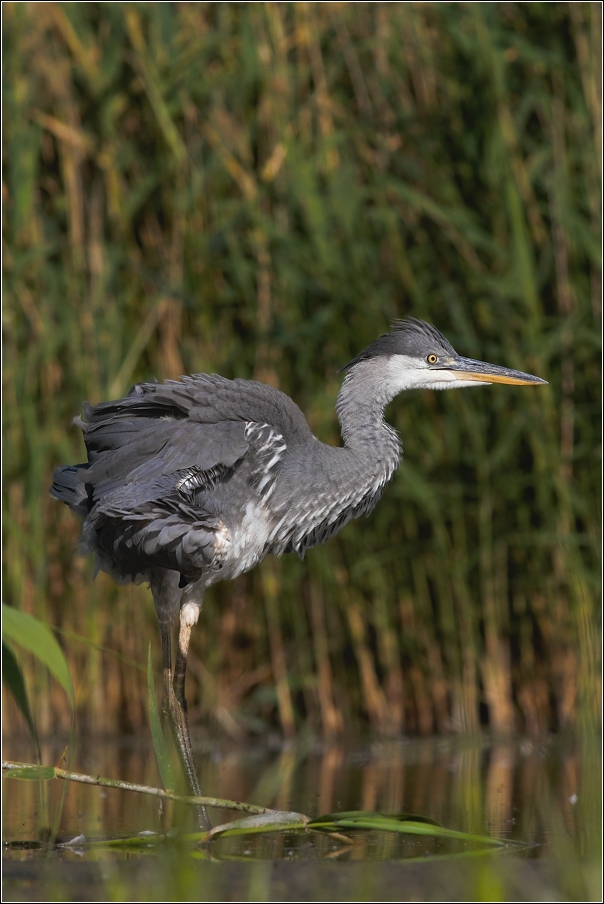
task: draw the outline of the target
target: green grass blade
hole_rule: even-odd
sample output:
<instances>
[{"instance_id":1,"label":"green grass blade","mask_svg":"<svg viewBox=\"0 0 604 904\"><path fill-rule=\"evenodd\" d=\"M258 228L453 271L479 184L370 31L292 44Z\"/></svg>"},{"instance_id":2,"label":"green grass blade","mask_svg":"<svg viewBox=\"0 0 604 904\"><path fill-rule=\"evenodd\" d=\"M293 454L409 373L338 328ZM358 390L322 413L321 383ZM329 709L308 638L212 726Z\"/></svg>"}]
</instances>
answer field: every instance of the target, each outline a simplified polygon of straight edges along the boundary
<instances>
[{"instance_id":1,"label":"green grass blade","mask_svg":"<svg viewBox=\"0 0 604 904\"><path fill-rule=\"evenodd\" d=\"M21 670L10 645L3 640L2 647L2 677L26 721L37 752L39 755L39 747L35 723L32 716L25 684Z\"/></svg>"},{"instance_id":2,"label":"green grass blade","mask_svg":"<svg viewBox=\"0 0 604 904\"><path fill-rule=\"evenodd\" d=\"M139 851L143 849L168 842L174 842L173 836L157 833L145 833L139 835L120 838L114 838L87 842L85 846L93 848L104 848Z\"/></svg>"},{"instance_id":3,"label":"green grass blade","mask_svg":"<svg viewBox=\"0 0 604 904\"><path fill-rule=\"evenodd\" d=\"M162 728L156 698L151 657L151 647L149 644L147 671L150 725L154 749L163 785L166 790L173 790L175 786L175 778L170 759L169 749Z\"/></svg>"},{"instance_id":4,"label":"green grass blade","mask_svg":"<svg viewBox=\"0 0 604 904\"><path fill-rule=\"evenodd\" d=\"M62 650L50 629L44 624L32 616L7 605L3 603L3 637L20 645L35 655L49 670L64 690L68 697L73 708L75 704L73 685L69 668Z\"/></svg>"},{"instance_id":5,"label":"green grass blade","mask_svg":"<svg viewBox=\"0 0 604 904\"><path fill-rule=\"evenodd\" d=\"M369 816L365 815L357 817L340 819L335 820L333 824L335 829L360 829L372 831L382 831L421 835L500 846L506 842L486 836L449 829L436 825L432 825L415 820L402 820L376 814ZM314 827L309 823L309 828Z\"/></svg>"},{"instance_id":6,"label":"green grass blade","mask_svg":"<svg viewBox=\"0 0 604 904\"><path fill-rule=\"evenodd\" d=\"M441 826L437 821L431 818L415 814L382 814L376 811L343 811L336 813L322 815L311 820L308 827L317 828L333 825L335 823L346 819L359 820L386 819L401 822L412 822L425 824L437 827Z\"/></svg>"}]
</instances>

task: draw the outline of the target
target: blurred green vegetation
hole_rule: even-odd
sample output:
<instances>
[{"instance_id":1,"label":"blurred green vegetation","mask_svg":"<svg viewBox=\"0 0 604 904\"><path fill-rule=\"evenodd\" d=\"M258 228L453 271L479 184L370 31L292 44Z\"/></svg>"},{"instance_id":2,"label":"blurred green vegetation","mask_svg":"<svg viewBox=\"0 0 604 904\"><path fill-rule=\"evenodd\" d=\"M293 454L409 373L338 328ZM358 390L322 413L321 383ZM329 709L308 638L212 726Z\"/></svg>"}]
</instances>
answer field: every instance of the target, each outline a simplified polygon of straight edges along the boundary
<instances>
[{"instance_id":1,"label":"blurred green vegetation","mask_svg":"<svg viewBox=\"0 0 604 904\"><path fill-rule=\"evenodd\" d=\"M66 644L75 675L80 725L97 731L134 730L146 722L146 685L122 657L143 662L157 626L146 588L117 588L76 554L79 524L47 494L54 466L84 457L79 431L68 426L85 398L93 403L123 394L135 380L205 371L269 381L293 396L322 440L340 441L333 405L341 382L336 370L382 332L394 317L412 313L437 325L460 353L532 372L550 381L538 390L493 386L472 392L411 394L396 401L387 414L404 439L404 464L369 521L356 522L305 559L267 560L251 574L212 590L193 640L189 681L191 722L209 719L233 737L274 727L291 737L306 722L329 737L362 725L385 734L478 729L539 731L593 723L599 710L598 558L599 526L600 162L601 158L600 5L592 3L50 3L4 3L4 584L6 601L63 629L85 635L95 648ZM60 691L36 673L39 731L69 723ZM122 658L106 656L98 646L119 650Z\"/></svg>"}]
</instances>

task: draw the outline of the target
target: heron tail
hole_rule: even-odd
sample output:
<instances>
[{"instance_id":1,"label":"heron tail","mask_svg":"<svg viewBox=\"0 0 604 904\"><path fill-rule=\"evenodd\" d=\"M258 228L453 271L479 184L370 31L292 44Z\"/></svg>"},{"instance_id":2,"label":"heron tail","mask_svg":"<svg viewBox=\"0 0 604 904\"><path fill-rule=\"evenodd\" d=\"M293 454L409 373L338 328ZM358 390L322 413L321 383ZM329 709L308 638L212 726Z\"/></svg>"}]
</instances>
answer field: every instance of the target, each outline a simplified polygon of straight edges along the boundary
<instances>
[{"instance_id":1,"label":"heron tail","mask_svg":"<svg viewBox=\"0 0 604 904\"><path fill-rule=\"evenodd\" d=\"M85 483L80 472L89 468L88 462L72 466L63 466L55 470L53 477L53 483L50 489L50 494L54 497L67 504L75 514L85 518L89 511L89 499Z\"/></svg>"}]
</instances>

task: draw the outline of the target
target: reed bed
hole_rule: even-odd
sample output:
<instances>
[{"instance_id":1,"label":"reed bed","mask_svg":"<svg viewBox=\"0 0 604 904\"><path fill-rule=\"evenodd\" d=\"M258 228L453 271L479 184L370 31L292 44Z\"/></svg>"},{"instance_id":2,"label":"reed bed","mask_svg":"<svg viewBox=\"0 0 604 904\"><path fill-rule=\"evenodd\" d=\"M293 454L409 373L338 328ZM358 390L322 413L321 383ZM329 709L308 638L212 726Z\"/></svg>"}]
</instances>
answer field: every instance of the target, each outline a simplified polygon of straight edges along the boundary
<instances>
[{"instance_id":1,"label":"reed bed","mask_svg":"<svg viewBox=\"0 0 604 904\"><path fill-rule=\"evenodd\" d=\"M340 442L333 405L341 382L336 370L398 318L410 313L437 324L460 353L530 371L550 381L538 391L493 386L474 392L409 394L392 405L387 415L404 439L404 464L375 512L304 559L267 560L252 573L211 590L192 642L189 716L235 737L277 731L290 738L307 726L329 738L364 726L384 735L478 730L539 732L593 722L599 709L599 363L600 321L601 10L596 3L182 3L4 3L4 584L6 601L58 627L76 678L79 724L93 731L136 731L147 722L145 681L127 660L145 664L149 641L160 663L155 614L145 587L117 588L77 554L78 524L47 492L54 466L83 459L80 431L68 425L82 403L120 396L134 381L203 371L267 381L293 396L322 441ZM40 732L69 723L61 692L31 666Z\"/></svg>"}]
</instances>

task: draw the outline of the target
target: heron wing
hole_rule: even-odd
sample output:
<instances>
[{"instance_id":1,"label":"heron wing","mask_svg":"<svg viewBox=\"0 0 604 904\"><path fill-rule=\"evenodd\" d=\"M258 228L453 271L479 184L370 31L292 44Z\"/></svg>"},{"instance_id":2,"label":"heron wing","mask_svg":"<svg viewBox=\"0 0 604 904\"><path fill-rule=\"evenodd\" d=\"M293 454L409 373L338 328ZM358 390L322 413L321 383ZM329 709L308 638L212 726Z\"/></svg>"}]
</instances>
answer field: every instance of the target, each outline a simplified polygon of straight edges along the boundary
<instances>
[{"instance_id":1,"label":"heron wing","mask_svg":"<svg viewBox=\"0 0 604 904\"><path fill-rule=\"evenodd\" d=\"M95 487L95 495L101 496L127 484L146 484L164 475L191 469L198 473L232 468L242 460L254 442L264 447L264 454L272 457L266 441L271 437L290 448L312 436L304 415L289 397L275 388L254 381L226 379L217 375L200 374L161 384L153 383L137 384L124 399L84 407L84 418L77 421L84 434L90 466L84 480ZM246 424L269 426L269 434L250 431Z\"/></svg>"},{"instance_id":2,"label":"heron wing","mask_svg":"<svg viewBox=\"0 0 604 904\"><path fill-rule=\"evenodd\" d=\"M77 420L84 434L89 461L78 474L84 485L89 513L84 531L88 544L109 558L122 573L137 574L152 564L179 570L189 576L217 563L217 556L224 555L229 541L220 506L226 501L221 489L238 472L245 471L247 489L267 499L272 490L277 469L288 447L312 435L302 412L286 395L271 387L252 381L226 379L215 375L195 375L175 382L138 384L125 399L83 407L84 420Z\"/></svg>"}]
</instances>

